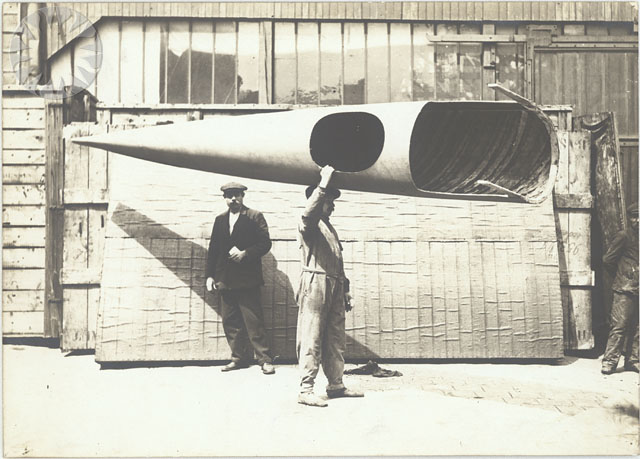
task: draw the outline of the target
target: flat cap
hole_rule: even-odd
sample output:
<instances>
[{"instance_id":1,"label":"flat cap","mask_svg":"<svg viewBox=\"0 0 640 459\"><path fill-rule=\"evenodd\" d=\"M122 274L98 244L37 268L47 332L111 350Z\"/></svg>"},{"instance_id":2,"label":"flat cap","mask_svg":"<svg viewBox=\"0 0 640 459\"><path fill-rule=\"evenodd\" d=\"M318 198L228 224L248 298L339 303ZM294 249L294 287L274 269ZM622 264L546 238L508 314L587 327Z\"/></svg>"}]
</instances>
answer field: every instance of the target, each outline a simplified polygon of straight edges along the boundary
<instances>
[{"instance_id":1,"label":"flat cap","mask_svg":"<svg viewBox=\"0 0 640 459\"><path fill-rule=\"evenodd\" d=\"M231 190L239 190L243 191L247 190L247 187L237 182L230 182L221 186L220 190L224 192L224 191Z\"/></svg>"},{"instance_id":2,"label":"flat cap","mask_svg":"<svg viewBox=\"0 0 640 459\"><path fill-rule=\"evenodd\" d=\"M332 187L329 187L325 189L326 194L332 199L337 199L339 198L341 194L340 190L337 189ZM316 187L317 186L313 185L306 188L305 192L307 199L309 198Z\"/></svg>"}]
</instances>

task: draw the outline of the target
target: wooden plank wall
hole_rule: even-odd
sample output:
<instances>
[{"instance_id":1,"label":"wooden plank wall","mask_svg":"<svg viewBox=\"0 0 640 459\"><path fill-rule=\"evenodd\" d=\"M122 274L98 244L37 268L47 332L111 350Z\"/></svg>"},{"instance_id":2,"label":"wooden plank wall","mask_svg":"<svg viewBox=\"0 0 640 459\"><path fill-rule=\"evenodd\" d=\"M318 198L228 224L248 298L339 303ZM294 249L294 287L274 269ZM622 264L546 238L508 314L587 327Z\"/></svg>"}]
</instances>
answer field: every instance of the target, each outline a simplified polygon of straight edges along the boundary
<instances>
[{"instance_id":1,"label":"wooden plank wall","mask_svg":"<svg viewBox=\"0 0 640 459\"><path fill-rule=\"evenodd\" d=\"M356 309L347 316L347 357L433 357L437 358L562 357L562 310L555 225L551 199L540 206L502 203L417 199L346 191L338 203L333 221L344 242L346 266L356 296ZM205 292L203 279L206 249L213 219L226 208L218 190L231 177L180 169L114 155L110 158L110 198L96 344L96 361L197 360L226 359L229 353L218 312L221 303L217 295ZM297 309L294 298L300 270L295 228L304 203L303 187L243 179L249 188L245 204L265 212L274 246L264 258L265 285L262 291L267 330L275 353L287 359L294 359Z\"/></svg>"},{"instance_id":2,"label":"wooden plank wall","mask_svg":"<svg viewBox=\"0 0 640 459\"><path fill-rule=\"evenodd\" d=\"M571 104L574 108L573 113L575 117L602 112L615 112L619 136L624 139L621 151L621 159L626 198L629 203L637 202L638 184L638 53L637 46L635 49L618 50L582 49L549 49L536 53L536 86L535 102L542 104Z\"/></svg>"},{"instance_id":3,"label":"wooden plank wall","mask_svg":"<svg viewBox=\"0 0 640 459\"><path fill-rule=\"evenodd\" d=\"M637 10L630 2L539 2L535 1L515 2L496 1L492 2L460 2L214 2L208 3L186 2L161 3L147 2L132 3L118 2L97 2L93 3L79 2L63 2L54 4L78 11L94 23L103 17L198 17L276 19L372 20L474 21L529 22L637 22ZM82 31L73 29L72 21L63 21L59 27L49 27L48 57L55 53Z\"/></svg>"},{"instance_id":4,"label":"wooden plank wall","mask_svg":"<svg viewBox=\"0 0 640 459\"><path fill-rule=\"evenodd\" d=\"M61 348L65 350L94 349L103 255L107 207L108 177L108 157L105 151L77 145L70 141L72 137L95 135L105 132L105 127L86 123L73 123L64 127L65 153L63 179L63 200L64 206L60 237L63 241L63 248L61 256L61 274L63 325L61 336Z\"/></svg>"},{"instance_id":5,"label":"wooden plank wall","mask_svg":"<svg viewBox=\"0 0 640 459\"><path fill-rule=\"evenodd\" d=\"M3 116L2 130L3 220L3 335L38 336L44 333L45 239L46 204L45 193L45 100L24 91L4 91L2 104Z\"/></svg>"},{"instance_id":6,"label":"wooden plank wall","mask_svg":"<svg viewBox=\"0 0 640 459\"><path fill-rule=\"evenodd\" d=\"M556 225L558 233L560 274L564 316L564 342L566 350L583 349L592 349L594 345L592 326L592 296L595 279L591 261L591 227L593 203L591 176L591 150L590 133L586 131L558 131L559 155L558 175L554 190L554 198L556 210Z\"/></svg>"},{"instance_id":7,"label":"wooden plank wall","mask_svg":"<svg viewBox=\"0 0 640 459\"><path fill-rule=\"evenodd\" d=\"M16 74L10 62L10 48L13 35L20 21L20 4L7 2L2 4L2 75L3 85L14 84L16 83Z\"/></svg>"}]
</instances>

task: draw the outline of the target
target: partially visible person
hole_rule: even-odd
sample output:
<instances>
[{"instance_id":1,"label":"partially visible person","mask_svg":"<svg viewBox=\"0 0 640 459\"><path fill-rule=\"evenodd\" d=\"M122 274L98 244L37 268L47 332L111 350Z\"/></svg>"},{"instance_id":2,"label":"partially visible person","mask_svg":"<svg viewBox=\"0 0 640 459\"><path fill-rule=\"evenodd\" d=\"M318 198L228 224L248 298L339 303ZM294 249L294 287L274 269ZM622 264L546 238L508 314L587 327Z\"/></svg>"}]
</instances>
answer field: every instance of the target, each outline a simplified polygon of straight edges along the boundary
<instances>
[{"instance_id":1,"label":"partially visible person","mask_svg":"<svg viewBox=\"0 0 640 459\"><path fill-rule=\"evenodd\" d=\"M223 327L231 352L231 362L222 368L224 372L247 367L253 359L254 353L265 375L275 373L265 331L260 294L260 287L264 284L262 270L261 259L272 247L267 222L261 212L244 207L243 200L247 187L237 182L231 182L220 187L229 210L216 217L210 241L206 269L206 287L208 291L219 290L223 299L222 310Z\"/></svg>"},{"instance_id":2,"label":"partially visible person","mask_svg":"<svg viewBox=\"0 0 640 459\"><path fill-rule=\"evenodd\" d=\"M639 335L638 308L639 304L638 277L638 204L633 204L626 210L629 221L629 229L618 232L610 248L603 258L604 266L615 278L612 286L613 292L613 301L610 318L611 326L605 352L602 361L601 373L609 375L615 372L621 355L624 355L624 370L638 372L638 343Z\"/></svg>"},{"instance_id":3,"label":"partially visible person","mask_svg":"<svg viewBox=\"0 0 640 459\"><path fill-rule=\"evenodd\" d=\"M320 407L328 406L326 401L314 393L314 383L321 363L328 382L326 393L329 398L346 397L362 397L363 393L348 389L343 385L344 355L346 345L345 322L345 311L351 310L351 297L349 291L349 281L345 276L342 253L342 247L337 232L328 220L334 209L334 200L340 196L340 191L329 186L334 170L330 165L321 169L321 180L317 187L312 186L306 189L307 204L298 226L302 268L300 283L296 297L299 307L297 331L297 351L301 376L301 384L297 402L306 405Z\"/></svg>"}]
</instances>

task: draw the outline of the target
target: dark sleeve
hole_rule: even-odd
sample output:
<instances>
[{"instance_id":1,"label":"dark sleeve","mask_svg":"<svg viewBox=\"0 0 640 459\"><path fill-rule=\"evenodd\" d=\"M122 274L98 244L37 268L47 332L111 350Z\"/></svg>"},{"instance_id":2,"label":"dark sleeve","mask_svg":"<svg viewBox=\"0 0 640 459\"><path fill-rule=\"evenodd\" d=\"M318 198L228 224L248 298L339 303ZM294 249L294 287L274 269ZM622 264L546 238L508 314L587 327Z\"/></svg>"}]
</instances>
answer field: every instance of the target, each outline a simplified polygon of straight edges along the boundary
<instances>
[{"instance_id":1,"label":"dark sleeve","mask_svg":"<svg viewBox=\"0 0 640 459\"><path fill-rule=\"evenodd\" d=\"M617 234L612 243L608 251L603 257L603 262L605 269L611 273L615 274L617 269L617 265L618 261L624 250L627 240L625 232L623 230Z\"/></svg>"},{"instance_id":2,"label":"dark sleeve","mask_svg":"<svg viewBox=\"0 0 640 459\"><path fill-rule=\"evenodd\" d=\"M317 230L319 221L322 213L322 207L324 203L326 194L324 188L316 187L308 199L307 204L301 218L299 226L299 230L303 237L307 237L311 233Z\"/></svg>"},{"instance_id":3,"label":"dark sleeve","mask_svg":"<svg viewBox=\"0 0 640 459\"><path fill-rule=\"evenodd\" d=\"M247 255L251 258L259 258L265 255L271 249L272 245L266 220L261 212L256 212L254 216L252 216L252 220L256 226L256 239L255 243L245 249Z\"/></svg>"},{"instance_id":4,"label":"dark sleeve","mask_svg":"<svg viewBox=\"0 0 640 459\"><path fill-rule=\"evenodd\" d=\"M219 245L216 240L215 236L218 219L216 217L213 227L209 243L209 247L207 257L205 272L205 278L214 277L217 260L219 253Z\"/></svg>"}]
</instances>

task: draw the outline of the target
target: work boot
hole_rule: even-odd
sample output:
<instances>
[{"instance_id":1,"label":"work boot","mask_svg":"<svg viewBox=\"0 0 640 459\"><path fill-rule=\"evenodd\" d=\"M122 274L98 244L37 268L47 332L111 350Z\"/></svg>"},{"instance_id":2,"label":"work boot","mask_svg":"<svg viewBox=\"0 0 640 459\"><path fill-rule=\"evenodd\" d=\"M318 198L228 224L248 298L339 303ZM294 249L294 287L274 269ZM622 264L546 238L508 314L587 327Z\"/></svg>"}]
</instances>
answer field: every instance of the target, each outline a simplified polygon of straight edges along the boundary
<instances>
[{"instance_id":1,"label":"work boot","mask_svg":"<svg viewBox=\"0 0 640 459\"><path fill-rule=\"evenodd\" d=\"M327 402L318 396L311 392L303 392L298 395L298 403L303 405L319 407L324 407L328 406Z\"/></svg>"},{"instance_id":2,"label":"work boot","mask_svg":"<svg viewBox=\"0 0 640 459\"><path fill-rule=\"evenodd\" d=\"M617 365L609 362L603 362L602 364L601 373L605 375L609 375L615 373Z\"/></svg>"},{"instance_id":3,"label":"work boot","mask_svg":"<svg viewBox=\"0 0 640 459\"><path fill-rule=\"evenodd\" d=\"M247 368L246 364L239 362L233 361L228 364L222 367L221 370L223 372L227 372L240 369Z\"/></svg>"},{"instance_id":4,"label":"work boot","mask_svg":"<svg viewBox=\"0 0 640 459\"><path fill-rule=\"evenodd\" d=\"M625 362L624 366L624 370L626 371L630 371L638 373L639 371L639 369L638 362Z\"/></svg>"},{"instance_id":5,"label":"work boot","mask_svg":"<svg viewBox=\"0 0 640 459\"><path fill-rule=\"evenodd\" d=\"M267 375L276 373L275 372L275 369L273 365L269 362L264 362L262 365L262 370L263 374Z\"/></svg>"},{"instance_id":6,"label":"work boot","mask_svg":"<svg viewBox=\"0 0 640 459\"><path fill-rule=\"evenodd\" d=\"M343 388L344 389L332 390L327 390L327 394L329 398L355 397L364 397L364 393L349 389Z\"/></svg>"}]
</instances>

